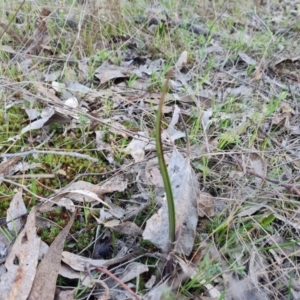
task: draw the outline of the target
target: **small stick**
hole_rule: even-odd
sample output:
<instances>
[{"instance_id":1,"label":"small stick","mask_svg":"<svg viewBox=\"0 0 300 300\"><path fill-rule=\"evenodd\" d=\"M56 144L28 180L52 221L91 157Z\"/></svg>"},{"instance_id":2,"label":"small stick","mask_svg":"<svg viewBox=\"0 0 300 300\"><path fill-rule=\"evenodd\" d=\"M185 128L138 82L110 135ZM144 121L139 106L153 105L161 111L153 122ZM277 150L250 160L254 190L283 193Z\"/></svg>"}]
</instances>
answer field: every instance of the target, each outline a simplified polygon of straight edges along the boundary
<instances>
[{"instance_id":1,"label":"small stick","mask_svg":"<svg viewBox=\"0 0 300 300\"><path fill-rule=\"evenodd\" d=\"M2 154L1 153L0 158L8 157L23 156L27 156L33 154L51 154L64 156L68 156L77 157L77 158L89 160L93 162L98 162L98 159L91 157L91 156L78 153L74 152L53 151L49 150L41 150L31 149L31 150L23 152L15 153L10 153Z\"/></svg>"},{"instance_id":2,"label":"small stick","mask_svg":"<svg viewBox=\"0 0 300 300\"><path fill-rule=\"evenodd\" d=\"M100 271L111 277L113 279L128 292L132 295L138 300L141 300L141 298L135 293L124 283L112 273L107 269L105 268L93 265L90 266L94 268L95 268Z\"/></svg>"}]
</instances>

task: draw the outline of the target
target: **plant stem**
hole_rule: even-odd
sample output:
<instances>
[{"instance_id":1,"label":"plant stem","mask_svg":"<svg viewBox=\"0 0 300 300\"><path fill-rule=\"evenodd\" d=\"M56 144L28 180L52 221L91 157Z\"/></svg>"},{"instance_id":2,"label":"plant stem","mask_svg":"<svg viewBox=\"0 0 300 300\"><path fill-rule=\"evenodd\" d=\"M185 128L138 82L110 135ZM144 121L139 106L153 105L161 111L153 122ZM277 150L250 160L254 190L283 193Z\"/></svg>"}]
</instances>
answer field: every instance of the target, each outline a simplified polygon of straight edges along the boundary
<instances>
[{"instance_id":1,"label":"plant stem","mask_svg":"<svg viewBox=\"0 0 300 300\"><path fill-rule=\"evenodd\" d=\"M171 75L171 71L169 71L163 89L158 109L156 123L156 148L159 164L160 170L163 180L166 193L168 209L169 227L169 243L168 247L169 253L173 249L175 240L175 230L176 226L175 213L175 208L172 190L171 184L163 154L163 150L161 136L161 131L162 113L166 94L168 90L169 86L169 82Z\"/></svg>"}]
</instances>

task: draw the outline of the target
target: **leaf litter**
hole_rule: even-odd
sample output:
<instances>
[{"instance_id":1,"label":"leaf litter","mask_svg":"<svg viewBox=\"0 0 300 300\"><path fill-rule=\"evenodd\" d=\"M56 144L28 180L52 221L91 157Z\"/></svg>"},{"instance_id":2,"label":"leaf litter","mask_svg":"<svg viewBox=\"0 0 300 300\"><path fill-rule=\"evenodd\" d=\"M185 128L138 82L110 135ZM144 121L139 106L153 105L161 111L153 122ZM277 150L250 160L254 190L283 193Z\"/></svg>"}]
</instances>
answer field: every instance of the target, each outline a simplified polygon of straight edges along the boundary
<instances>
[{"instance_id":1,"label":"leaf litter","mask_svg":"<svg viewBox=\"0 0 300 300\"><path fill-rule=\"evenodd\" d=\"M298 182L299 136L298 105L299 90L297 26L293 21L299 10L294 1L258 3L255 8L246 4L240 17L217 1L213 8L201 3L191 12L177 5L170 9L158 3L148 10L142 10L147 16L136 16L127 22L124 36L109 26L119 21L126 3L99 8L96 3L77 4L71 9L66 1L56 12L42 6L33 12L30 7L22 8L9 26L2 24L6 45L0 48L6 56L4 70L16 66L18 76L9 78L8 72L1 74L1 84L6 106L1 119L14 134L5 134L1 149L1 172L3 202L13 199L2 214L10 223L1 227L1 234L6 240L3 252L12 274L18 266L22 272L23 257L15 247L27 247L28 242L20 246L18 239L33 220L19 217L32 209L37 198L42 200L37 217L53 220L47 223L55 232L53 223L66 228L66 212L79 211L69 236L63 236L70 255L77 255L70 269L61 273L80 280L66 292L71 299L78 294L80 282L86 289L82 297L95 292L94 297L121 299L133 296L122 286L118 295L111 290L117 284L106 274L93 281L89 275L96 276L96 268L88 272L83 266L100 261L90 257L97 238L106 248L109 257L100 259L113 274L124 274L118 279L126 281L125 270L131 270L127 285L149 299L160 299L165 290L173 290L174 297L219 297L222 292L227 298L266 299L276 294L280 299L297 298L297 246L299 224L297 206L299 193ZM176 70L164 109L164 151L177 147L168 163L177 202L178 236L176 264L184 279L179 284L153 276L153 269L161 273L161 252L168 237L161 176L154 156L153 121L160 97L160 86L167 68L175 63ZM192 145L190 154L195 173L187 157L182 156L184 145L183 123L179 119L179 108L187 125ZM116 236L106 244L104 238L93 233L96 226ZM219 255L206 262L210 252L204 246L207 242L214 244ZM144 237L153 216L151 244ZM42 168L55 179L48 180L35 172ZM19 265L12 264L9 257L15 253L19 256ZM34 274L37 261L35 251L30 273ZM138 248L143 254L141 258L128 252ZM7 289L22 283L10 279ZM71 162L71 152L79 154L88 152L88 156L77 155ZM138 284L148 280L150 291ZM92 27L88 34L90 45L82 33ZM23 188L23 203L20 191L14 190L14 186ZM37 232L44 239L45 234L38 225ZM85 278L78 271L71 273L80 265ZM93 157L84 167L81 161ZM26 32L25 36L19 34L19 26ZM29 288L22 289L27 297ZM27 286L33 283L31 274ZM106 186L102 182L111 177ZM188 22L182 18L188 13ZM70 142L58 141L63 137ZM33 19L27 18L29 10ZM20 118L10 119L20 114ZM10 239L17 234L16 240Z\"/></svg>"}]
</instances>

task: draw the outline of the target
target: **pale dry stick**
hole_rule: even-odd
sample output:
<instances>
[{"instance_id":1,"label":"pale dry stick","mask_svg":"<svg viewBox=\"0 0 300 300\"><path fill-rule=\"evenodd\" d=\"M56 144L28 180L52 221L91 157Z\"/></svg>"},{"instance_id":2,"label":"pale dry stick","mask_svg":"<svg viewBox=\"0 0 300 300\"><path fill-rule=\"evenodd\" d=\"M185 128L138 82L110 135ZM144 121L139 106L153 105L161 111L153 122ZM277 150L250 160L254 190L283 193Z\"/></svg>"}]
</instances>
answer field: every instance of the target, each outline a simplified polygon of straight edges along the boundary
<instances>
[{"instance_id":1,"label":"pale dry stick","mask_svg":"<svg viewBox=\"0 0 300 300\"><path fill-rule=\"evenodd\" d=\"M98 162L98 159L90 157L89 155L86 155L74 152L53 151L51 150L41 150L32 149L24 152L14 153L1 154L0 157L1 158L7 157L5 158L20 156L20 157L35 154L51 154L65 156L69 156L78 158L83 159L89 160L93 162Z\"/></svg>"},{"instance_id":2,"label":"pale dry stick","mask_svg":"<svg viewBox=\"0 0 300 300\"><path fill-rule=\"evenodd\" d=\"M25 178L29 179L44 178L55 178L55 174L25 174L21 175L5 175L5 178L12 179L16 179Z\"/></svg>"},{"instance_id":3,"label":"pale dry stick","mask_svg":"<svg viewBox=\"0 0 300 300\"><path fill-rule=\"evenodd\" d=\"M143 300L135 293L124 283L117 277L107 269L105 268L93 265L89 265L92 267L104 273L113 279L128 292L136 298L134 299L141 300Z\"/></svg>"},{"instance_id":4,"label":"pale dry stick","mask_svg":"<svg viewBox=\"0 0 300 300\"><path fill-rule=\"evenodd\" d=\"M49 201L49 200L43 197L39 196L28 189L25 185L21 184L18 183L4 178L1 178L1 181L14 185L21 188L33 196L41 200L45 201Z\"/></svg>"}]
</instances>

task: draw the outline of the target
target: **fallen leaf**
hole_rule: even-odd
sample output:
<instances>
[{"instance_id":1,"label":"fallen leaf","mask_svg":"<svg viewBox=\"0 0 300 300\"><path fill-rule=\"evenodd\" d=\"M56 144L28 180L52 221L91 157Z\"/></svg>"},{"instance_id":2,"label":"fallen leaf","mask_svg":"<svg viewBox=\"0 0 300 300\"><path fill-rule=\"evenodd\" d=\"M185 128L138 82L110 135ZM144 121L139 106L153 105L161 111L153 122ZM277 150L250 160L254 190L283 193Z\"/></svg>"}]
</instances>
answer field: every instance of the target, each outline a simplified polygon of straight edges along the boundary
<instances>
[{"instance_id":1,"label":"fallen leaf","mask_svg":"<svg viewBox=\"0 0 300 300\"><path fill-rule=\"evenodd\" d=\"M148 168L148 162L145 169L145 177L148 182L153 185L157 187L164 187L163 181L159 168L156 166L151 166L151 164Z\"/></svg>"},{"instance_id":2,"label":"fallen leaf","mask_svg":"<svg viewBox=\"0 0 300 300\"><path fill-rule=\"evenodd\" d=\"M174 66L180 71L187 63L188 53L187 51L183 51L177 61Z\"/></svg>"},{"instance_id":3,"label":"fallen leaf","mask_svg":"<svg viewBox=\"0 0 300 300\"><path fill-rule=\"evenodd\" d=\"M79 105L79 103L76 97L72 97L70 98L65 101L64 102L65 105L71 108L77 108Z\"/></svg>"},{"instance_id":4,"label":"fallen leaf","mask_svg":"<svg viewBox=\"0 0 300 300\"><path fill-rule=\"evenodd\" d=\"M203 192L201 192L200 195L200 197L197 197L198 216L203 217L205 216L208 217L213 217L215 214L215 207L213 198L211 194Z\"/></svg>"},{"instance_id":5,"label":"fallen leaf","mask_svg":"<svg viewBox=\"0 0 300 300\"><path fill-rule=\"evenodd\" d=\"M23 134L29 131L42 128L44 126L45 126L57 123L66 123L70 121L70 119L66 116L60 113L56 112L53 108L49 107L45 107L41 114L42 118L32 122L21 130L21 134Z\"/></svg>"},{"instance_id":6,"label":"fallen leaf","mask_svg":"<svg viewBox=\"0 0 300 300\"><path fill-rule=\"evenodd\" d=\"M56 291L55 300L72 300L76 299L75 297L77 289L72 289L74 290L62 290Z\"/></svg>"},{"instance_id":7,"label":"fallen leaf","mask_svg":"<svg viewBox=\"0 0 300 300\"><path fill-rule=\"evenodd\" d=\"M151 275L150 279L145 283L145 287L148 289L152 288L156 281L156 277L155 275Z\"/></svg>"},{"instance_id":8,"label":"fallen leaf","mask_svg":"<svg viewBox=\"0 0 300 300\"><path fill-rule=\"evenodd\" d=\"M92 265L97 267L98 266L103 267L107 261L107 260L100 259L94 260L96 259L91 259L71 253L72 252L63 251L62 256L62 261L68 265L73 269L76 271L85 272L88 266Z\"/></svg>"},{"instance_id":9,"label":"fallen leaf","mask_svg":"<svg viewBox=\"0 0 300 300\"><path fill-rule=\"evenodd\" d=\"M168 170L172 187L176 212L176 230L181 233L178 240L176 243L176 251L189 255L191 252L194 244L195 232L198 220L197 205L197 199L200 194L197 178L193 170L190 165L189 158L184 158L175 147L168 167ZM168 215L168 211L166 202L164 202L160 210L148 220L143 235L144 239L149 240L164 251L167 251L169 238Z\"/></svg>"},{"instance_id":10,"label":"fallen leaf","mask_svg":"<svg viewBox=\"0 0 300 300\"><path fill-rule=\"evenodd\" d=\"M128 180L125 176L121 175L117 175L119 176L114 176L100 186L100 189L102 194L111 193L117 191L121 192L125 190L126 189L128 184Z\"/></svg>"},{"instance_id":11,"label":"fallen leaf","mask_svg":"<svg viewBox=\"0 0 300 300\"><path fill-rule=\"evenodd\" d=\"M257 153L251 153L249 156L249 157L252 167L257 174L263 177L266 177L267 173L267 167L264 161L261 156ZM263 184L264 180L261 178L256 176L255 178L256 186L257 188L261 188Z\"/></svg>"},{"instance_id":12,"label":"fallen leaf","mask_svg":"<svg viewBox=\"0 0 300 300\"><path fill-rule=\"evenodd\" d=\"M239 53L239 57L245 62L249 65L251 65L256 66L257 62L253 59L249 57L246 53Z\"/></svg>"},{"instance_id":13,"label":"fallen leaf","mask_svg":"<svg viewBox=\"0 0 300 300\"><path fill-rule=\"evenodd\" d=\"M73 213L74 211L75 213L76 208L73 201L68 198L60 198L62 199L58 200L56 204L61 207L65 207L68 210Z\"/></svg>"},{"instance_id":14,"label":"fallen leaf","mask_svg":"<svg viewBox=\"0 0 300 300\"><path fill-rule=\"evenodd\" d=\"M129 264L128 264L124 271L118 276L122 282L127 282L138 277L140 275L144 273L149 271L149 268L145 265L141 263L137 262L133 262Z\"/></svg>"},{"instance_id":15,"label":"fallen leaf","mask_svg":"<svg viewBox=\"0 0 300 300\"><path fill-rule=\"evenodd\" d=\"M73 223L75 218L76 212L74 212L68 223L58 236L55 239L49 248L42 261L40 262L30 294L27 300L34 300L38 299L49 300L54 298L57 278L60 267L61 257L64 245L65 240Z\"/></svg>"},{"instance_id":16,"label":"fallen leaf","mask_svg":"<svg viewBox=\"0 0 300 300\"><path fill-rule=\"evenodd\" d=\"M2 274L0 278L0 291L1 289L0 299L6 300L11 299L26 300L29 294L35 277L38 260L40 240L36 233L35 219L36 217L36 208L33 208L29 214L25 227L16 240L5 262L6 273Z\"/></svg>"},{"instance_id":17,"label":"fallen leaf","mask_svg":"<svg viewBox=\"0 0 300 300\"><path fill-rule=\"evenodd\" d=\"M66 85L63 83L54 81L51 83L52 87L56 92L61 93L66 89Z\"/></svg>"},{"instance_id":18,"label":"fallen leaf","mask_svg":"<svg viewBox=\"0 0 300 300\"><path fill-rule=\"evenodd\" d=\"M84 85L77 82L69 81L66 82L66 87L73 93L78 93L83 94L83 95L88 93L97 92L97 90L92 89Z\"/></svg>"},{"instance_id":19,"label":"fallen leaf","mask_svg":"<svg viewBox=\"0 0 300 300\"><path fill-rule=\"evenodd\" d=\"M61 100L55 95L55 91L53 89L49 89L45 87L44 87L42 83L33 81L32 83L37 90L39 92L45 97L47 97L51 99L53 101L59 103L61 103Z\"/></svg>"},{"instance_id":20,"label":"fallen leaf","mask_svg":"<svg viewBox=\"0 0 300 300\"><path fill-rule=\"evenodd\" d=\"M124 176L120 175L119 176L115 176L100 186L92 184L88 182L82 181L75 182L65 187L58 191L56 195L43 204L39 209L40 212L45 212L49 210L55 203L59 202L61 198L68 198L72 201L83 202L99 202L106 206L106 207L111 208L108 204L102 200L104 194L113 192L118 191L123 191L127 188L128 180Z\"/></svg>"},{"instance_id":21,"label":"fallen leaf","mask_svg":"<svg viewBox=\"0 0 300 300\"><path fill-rule=\"evenodd\" d=\"M11 202L9 207L7 211L7 218L6 216L7 225L8 229L12 232L18 233L23 226L25 222L21 217L26 215L27 214L27 210L23 200L22 194L22 190L19 190L15 195Z\"/></svg>"},{"instance_id":22,"label":"fallen leaf","mask_svg":"<svg viewBox=\"0 0 300 300\"><path fill-rule=\"evenodd\" d=\"M203 128L203 130L206 130L209 124L211 116L212 116L212 110L213 109L209 108L203 112L202 116L201 121Z\"/></svg>"},{"instance_id":23,"label":"fallen leaf","mask_svg":"<svg viewBox=\"0 0 300 300\"><path fill-rule=\"evenodd\" d=\"M118 224L114 224L113 226L111 226L107 223L105 223L105 227L111 228L112 230L117 232L120 233L127 234L133 236L137 236L142 235L143 231L142 229L138 227L135 223L128 221Z\"/></svg>"},{"instance_id":24,"label":"fallen leaf","mask_svg":"<svg viewBox=\"0 0 300 300\"><path fill-rule=\"evenodd\" d=\"M175 107L173 114L172 119L167 129L168 130L164 130L161 135L162 136L162 140L169 140L170 137L172 143L177 139L181 138L185 136L185 133L177 130L176 131L175 126L178 122L180 114L180 109L176 104Z\"/></svg>"},{"instance_id":25,"label":"fallen leaf","mask_svg":"<svg viewBox=\"0 0 300 300\"><path fill-rule=\"evenodd\" d=\"M127 146L124 151L129 152L136 162L142 161L144 158L145 154L145 150L150 150L155 148L155 146L148 137L148 133L146 132L138 132L139 134L134 136L133 140Z\"/></svg>"},{"instance_id":26,"label":"fallen leaf","mask_svg":"<svg viewBox=\"0 0 300 300\"><path fill-rule=\"evenodd\" d=\"M102 85L110 81L111 80L119 78L128 78L129 76L127 73L127 72L126 68L110 64L109 62L105 62L99 67L95 70L95 74L94 74L99 80L100 78L100 84Z\"/></svg>"},{"instance_id":27,"label":"fallen leaf","mask_svg":"<svg viewBox=\"0 0 300 300\"><path fill-rule=\"evenodd\" d=\"M40 115L40 113L37 109L29 108L25 108L25 111L27 115L29 120L33 120L37 119Z\"/></svg>"},{"instance_id":28,"label":"fallen leaf","mask_svg":"<svg viewBox=\"0 0 300 300\"><path fill-rule=\"evenodd\" d=\"M20 156L17 156L13 158L8 161L4 162L3 161L0 165L0 174L8 174L10 168L14 166L17 163L20 158Z\"/></svg>"}]
</instances>

